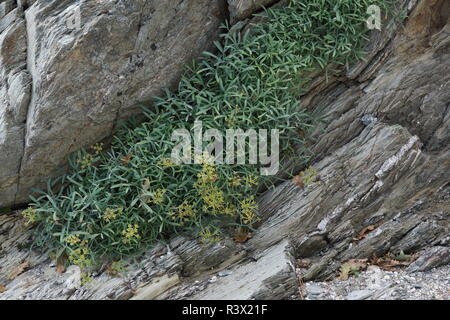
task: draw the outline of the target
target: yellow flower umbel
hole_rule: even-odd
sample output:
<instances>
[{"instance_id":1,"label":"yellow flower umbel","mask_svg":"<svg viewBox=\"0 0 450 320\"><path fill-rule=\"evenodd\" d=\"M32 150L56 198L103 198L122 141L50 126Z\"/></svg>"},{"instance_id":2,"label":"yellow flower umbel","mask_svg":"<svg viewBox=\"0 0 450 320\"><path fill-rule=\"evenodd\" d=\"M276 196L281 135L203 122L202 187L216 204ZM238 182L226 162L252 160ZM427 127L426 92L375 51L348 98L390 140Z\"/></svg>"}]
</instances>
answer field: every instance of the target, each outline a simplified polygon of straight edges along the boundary
<instances>
[{"instance_id":1,"label":"yellow flower umbel","mask_svg":"<svg viewBox=\"0 0 450 320\"><path fill-rule=\"evenodd\" d=\"M232 111L230 115L226 116L225 121L228 127L231 128L235 126L238 119L237 118L237 114L239 113L240 109L240 108L237 104L234 109Z\"/></svg>"},{"instance_id":2,"label":"yellow flower umbel","mask_svg":"<svg viewBox=\"0 0 450 320\"><path fill-rule=\"evenodd\" d=\"M153 192L152 198L153 199L149 200L149 203L157 204L161 204L164 202L164 198L165 194L167 191L166 189L157 189L157 190Z\"/></svg>"},{"instance_id":3,"label":"yellow flower umbel","mask_svg":"<svg viewBox=\"0 0 450 320\"><path fill-rule=\"evenodd\" d=\"M110 270L111 268L112 273L118 274L125 270L125 263L122 261L114 261L111 265Z\"/></svg>"},{"instance_id":4,"label":"yellow flower umbel","mask_svg":"<svg viewBox=\"0 0 450 320\"><path fill-rule=\"evenodd\" d=\"M253 174L250 174L250 175L244 178L244 180L246 183L248 187L250 187L255 186L259 184L259 177Z\"/></svg>"},{"instance_id":5,"label":"yellow flower umbel","mask_svg":"<svg viewBox=\"0 0 450 320\"><path fill-rule=\"evenodd\" d=\"M303 180L303 184L306 186L310 185L314 183L316 179L315 179L318 174L314 169L314 167L310 166L304 171L300 174L302 176Z\"/></svg>"},{"instance_id":6,"label":"yellow flower umbel","mask_svg":"<svg viewBox=\"0 0 450 320\"><path fill-rule=\"evenodd\" d=\"M77 163L81 164L81 169L83 169L87 167L91 166L94 160L94 156L93 158L92 154L87 153L83 158L77 160Z\"/></svg>"},{"instance_id":7,"label":"yellow flower umbel","mask_svg":"<svg viewBox=\"0 0 450 320\"><path fill-rule=\"evenodd\" d=\"M70 251L69 257L69 261L73 264L78 265L82 269L83 269L91 265L91 261L89 258L90 253L88 247L88 240L80 240L80 235L69 235L64 241L72 247L77 247Z\"/></svg>"},{"instance_id":8,"label":"yellow flower umbel","mask_svg":"<svg viewBox=\"0 0 450 320\"><path fill-rule=\"evenodd\" d=\"M91 275L91 273L82 273L81 275L80 282L81 286L83 286L93 281L93 279Z\"/></svg>"},{"instance_id":9,"label":"yellow flower umbel","mask_svg":"<svg viewBox=\"0 0 450 320\"><path fill-rule=\"evenodd\" d=\"M65 242L69 244L71 246L75 246L80 243L81 243L81 240L79 235L72 235L68 236L65 240Z\"/></svg>"},{"instance_id":10,"label":"yellow flower umbel","mask_svg":"<svg viewBox=\"0 0 450 320\"><path fill-rule=\"evenodd\" d=\"M90 258L90 252L88 248L88 240L80 240L80 235L69 235L64 241L72 247L77 247L74 249L69 249L70 251L68 258L71 263L80 267L81 270L84 270L92 265L92 262ZM83 272L81 275L81 285L84 285L92 281L90 274Z\"/></svg>"},{"instance_id":11,"label":"yellow flower umbel","mask_svg":"<svg viewBox=\"0 0 450 320\"><path fill-rule=\"evenodd\" d=\"M234 174L233 178L232 178L228 180L228 184L233 187L238 187L242 186L242 182L243 178L236 174Z\"/></svg>"},{"instance_id":12,"label":"yellow flower umbel","mask_svg":"<svg viewBox=\"0 0 450 320\"><path fill-rule=\"evenodd\" d=\"M158 166L159 165L166 169L167 168L175 167L176 165L171 158L164 158L159 161L161 162L158 162Z\"/></svg>"},{"instance_id":13,"label":"yellow flower umbel","mask_svg":"<svg viewBox=\"0 0 450 320\"><path fill-rule=\"evenodd\" d=\"M83 245L71 251L69 255L69 260L72 264L77 265L81 268L79 269L84 269L90 266L91 265L91 261L89 257L90 253L88 248L86 247L87 243L82 243Z\"/></svg>"},{"instance_id":14,"label":"yellow flower umbel","mask_svg":"<svg viewBox=\"0 0 450 320\"><path fill-rule=\"evenodd\" d=\"M212 243L216 243L220 241L221 240L220 236L220 232L217 230L211 231L210 227L205 227L199 232L200 240L203 244Z\"/></svg>"},{"instance_id":15,"label":"yellow flower umbel","mask_svg":"<svg viewBox=\"0 0 450 320\"><path fill-rule=\"evenodd\" d=\"M210 211L214 214L221 213L225 205L224 193L221 189L214 184L218 179L218 177L215 166L213 162L214 158L205 152L200 158L197 158L197 160L202 166L202 170L197 176L197 181L194 185L204 203L203 210L206 211Z\"/></svg>"},{"instance_id":16,"label":"yellow flower umbel","mask_svg":"<svg viewBox=\"0 0 450 320\"><path fill-rule=\"evenodd\" d=\"M202 170L202 172L197 175L199 182L205 184L205 183L209 183L217 181L218 177L215 167L212 165L204 164Z\"/></svg>"},{"instance_id":17,"label":"yellow flower umbel","mask_svg":"<svg viewBox=\"0 0 450 320\"><path fill-rule=\"evenodd\" d=\"M225 119L226 122L229 128L233 128L235 125L236 120L234 116L234 115L230 116L227 116Z\"/></svg>"},{"instance_id":18,"label":"yellow flower umbel","mask_svg":"<svg viewBox=\"0 0 450 320\"><path fill-rule=\"evenodd\" d=\"M210 211L214 214L218 213L222 213L221 212L225 204L224 195L223 191L222 191L216 186L211 185L207 185L200 189L200 194L202 199L205 204L203 207L204 212L205 211Z\"/></svg>"},{"instance_id":19,"label":"yellow flower umbel","mask_svg":"<svg viewBox=\"0 0 450 320\"><path fill-rule=\"evenodd\" d=\"M198 180L197 184L206 184L211 183L217 181L218 177L215 166L214 161L214 157L213 157L206 152L200 156L196 156L196 162L202 165L202 171L198 174L197 175Z\"/></svg>"},{"instance_id":20,"label":"yellow flower umbel","mask_svg":"<svg viewBox=\"0 0 450 320\"><path fill-rule=\"evenodd\" d=\"M233 216L237 213L237 210L235 206L231 203L226 203L222 209L221 212L223 214Z\"/></svg>"},{"instance_id":21,"label":"yellow flower umbel","mask_svg":"<svg viewBox=\"0 0 450 320\"><path fill-rule=\"evenodd\" d=\"M179 206L178 206L177 210L173 212L171 212L172 218L172 220L177 221L177 220L182 224L183 224L190 221L195 217L196 213L196 211L193 205L186 201L185 201Z\"/></svg>"},{"instance_id":22,"label":"yellow flower umbel","mask_svg":"<svg viewBox=\"0 0 450 320\"><path fill-rule=\"evenodd\" d=\"M21 212L21 214L26 220L24 224L26 226L28 226L36 222L37 220L37 209L31 208L33 207L28 207L27 209Z\"/></svg>"},{"instance_id":23,"label":"yellow flower umbel","mask_svg":"<svg viewBox=\"0 0 450 320\"><path fill-rule=\"evenodd\" d=\"M141 237L138 232L139 227L137 224L133 225L129 224L127 228L127 229L122 231L123 239L122 237L122 242L126 244L130 243L130 242L141 238Z\"/></svg>"},{"instance_id":24,"label":"yellow flower umbel","mask_svg":"<svg viewBox=\"0 0 450 320\"><path fill-rule=\"evenodd\" d=\"M97 156L100 154L103 149L103 143L98 143L94 145L91 148Z\"/></svg>"},{"instance_id":25,"label":"yellow flower umbel","mask_svg":"<svg viewBox=\"0 0 450 320\"><path fill-rule=\"evenodd\" d=\"M108 223L115 219L123 212L123 208L121 207L120 207L116 209L107 208L103 216L102 215L103 220L107 222Z\"/></svg>"},{"instance_id":26,"label":"yellow flower umbel","mask_svg":"<svg viewBox=\"0 0 450 320\"><path fill-rule=\"evenodd\" d=\"M255 200L254 201L254 196L250 196L240 202L241 210L241 220L243 224L249 225L259 220L255 212L258 208L258 206Z\"/></svg>"}]
</instances>

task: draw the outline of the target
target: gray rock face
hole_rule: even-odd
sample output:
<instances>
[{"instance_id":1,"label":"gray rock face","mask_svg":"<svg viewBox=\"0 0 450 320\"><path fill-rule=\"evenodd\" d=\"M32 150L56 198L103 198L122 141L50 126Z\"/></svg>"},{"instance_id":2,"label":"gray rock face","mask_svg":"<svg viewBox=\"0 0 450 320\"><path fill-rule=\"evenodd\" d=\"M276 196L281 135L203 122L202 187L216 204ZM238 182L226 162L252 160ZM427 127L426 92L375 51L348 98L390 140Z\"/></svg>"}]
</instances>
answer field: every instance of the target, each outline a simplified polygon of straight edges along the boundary
<instances>
[{"instance_id":1,"label":"gray rock face","mask_svg":"<svg viewBox=\"0 0 450 320\"><path fill-rule=\"evenodd\" d=\"M65 0L61 1L20 1L17 8L14 1L3 1L0 6L0 163L0 208L26 202L31 187L43 187L49 177L60 175L66 163L68 155L81 147L90 145L112 135L118 120L138 112L137 104L150 101L163 88L176 86L184 65L189 63L203 51L211 48L213 40L218 37L219 27L225 18L225 0L188 0L180 2L151 0L115 1L85 1Z\"/></svg>"},{"instance_id":2,"label":"gray rock face","mask_svg":"<svg viewBox=\"0 0 450 320\"><path fill-rule=\"evenodd\" d=\"M79 289L73 289L74 273L58 274L47 257L23 248L29 240L23 232L18 213L0 216L0 284L6 288L0 299L250 299L286 299L304 296L304 281L335 279L342 264L350 260L384 256L388 253L418 253L422 256L411 267L411 271L418 271L448 263L450 208L450 13L447 0L401 0L398 4L411 14L404 27L397 24L386 25L382 32L372 32L367 60L335 76L316 75L301 102L304 108L326 110L328 118L312 147L315 155L313 166L320 178L301 189L291 181L287 181L266 192L259 200L263 220L249 241L244 244L225 239L217 245L205 247L193 240L177 237L171 240L168 247L160 245L148 252L137 266L130 266L121 278L102 271L95 275L93 283ZM370 299L391 297L390 279L379 279L379 273L374 271L365 287L352 289L371 291L353 293L349 298ZM12 280L7 275L27 260L29 268ZM370 114L373 120L364 122L360 119ZM227 270L228 276L221 277L220 272ZM297 263L299 259L310 261L306 264ZM360 233L370 226L372 231ZM349 292L339 295L346 298Z\"/></svg>"},{"instance_id":3,"label":"gray rock face","mask_svg":"<svg viewBox=\"0 0 450 320\"><path fill-rule=\"evenodd\" d=\"M431 248L425 252L424 252L422 256L412 263L407 269L408 272L412 272L427 271L432 269L437 266L445 265L450 263L450 247L438 246Z\"/></svg>"},{"instance_id":4,"label":"gray rock face","mask_svg":"<svg viewBox=\"0 0 450 320\"><path fill-rule=\"evenodd\" d=\"M13 7L13 3L9 2L3 2L0 7L0 112L0 207L14 203L15 198L19 181L20 161L24 151L24 142L26 114L31 92L31 77L26 67L27 49L26 24L23 15L22 9Z\"/></svg>"},{"instance_id":5,"label":"gray rock face","mask_svg":"<svg viewBox=\"0 0 450 320\"><path fill-rule=\"evenodd\" d=\"M267 7L271 5L280 1L281 0L228 0L229 8L230 19L232 23L241 20L248 18L256 11L263 8L263 7Z\"/></svg>"}]
</instances>

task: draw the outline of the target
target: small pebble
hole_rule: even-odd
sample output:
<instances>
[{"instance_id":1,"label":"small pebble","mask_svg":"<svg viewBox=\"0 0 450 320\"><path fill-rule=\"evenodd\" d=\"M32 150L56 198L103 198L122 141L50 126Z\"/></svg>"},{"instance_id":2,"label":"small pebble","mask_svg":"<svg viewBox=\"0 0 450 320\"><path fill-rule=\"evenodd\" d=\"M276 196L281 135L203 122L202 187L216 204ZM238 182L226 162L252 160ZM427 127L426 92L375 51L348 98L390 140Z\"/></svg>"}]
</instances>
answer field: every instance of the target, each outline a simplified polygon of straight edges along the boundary
<instances>
[{"instance_id":1,"label":"small pebble","mask_svg":"<svg viewBox=\"0 0 450 320\"><path fill-rule=\"evenodd\" d=\"M367 126L373 123L377 122L378 119L372 115L370 114L366 114L368 115L365 115L360 119L365 126Z\"/></svg>"},{"instance_id":2,"label":"small pebble","mask_svg":"<svg viewBox=\"0 0 450 320\"><path fill-rule=\"evenodd\" d=\"M307 292L312 295L319 295L324 292L324 289L320 286L315 284L311 284L307 286Z\"/></svg>"}]
</instances>

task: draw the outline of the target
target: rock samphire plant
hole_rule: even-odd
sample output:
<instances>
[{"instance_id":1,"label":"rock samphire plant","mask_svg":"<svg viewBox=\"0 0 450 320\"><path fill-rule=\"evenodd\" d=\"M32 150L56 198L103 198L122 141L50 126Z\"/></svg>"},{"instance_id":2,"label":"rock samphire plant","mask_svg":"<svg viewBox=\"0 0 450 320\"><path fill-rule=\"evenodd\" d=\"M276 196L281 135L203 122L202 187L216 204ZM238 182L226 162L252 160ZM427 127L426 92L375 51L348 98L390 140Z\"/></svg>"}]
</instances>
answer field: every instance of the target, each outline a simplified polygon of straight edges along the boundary
<instances>
[{"instance_id":1,"label":"rock samphire plant","mask_svg":"<svg viewBox=\"0 0 450 320\"><path fill-rule=\"evenodd\" d=\"M23 214L34 235L34 246L48 248L54 257L65 256L70 263L86 268L103 258L120 259L147 249L157 241L177 232L192 231L204 242L218 241L221 232L230 226L251 228L258 220L256 197L261 185L269 180L258 175L260 169L254 165L214 165L205 154L199 164L175 165L170 157L175 142L171 138L175 129L192 129L195 120L202 120L204 130L214 128L221 130L231 128L280 129L280 150L286 155L296 146L302 146L316 124L314 117L299 108L299 97L307 81L306 74L329 65L347 66L361 56L364 42L367 38L367 7L377 4L384 12L396 1L370 0L295 0L285 7L266 10L264 20L245 32L234 27L225 31L220 42L216 42L216 53L205 53L201 59L186 71L174 93L168 91L149 108L145 109L146 121L140 124L132 123L123 126L116 135L110 149L105 152L100 144L78 152L70 159L71 171L66 175L50 182L46 191L40 191L29 207ZM307 161L307 151L295 155L298 162ZM52 192L55 186L63 186Z\"/></svg>"}]
</instances>

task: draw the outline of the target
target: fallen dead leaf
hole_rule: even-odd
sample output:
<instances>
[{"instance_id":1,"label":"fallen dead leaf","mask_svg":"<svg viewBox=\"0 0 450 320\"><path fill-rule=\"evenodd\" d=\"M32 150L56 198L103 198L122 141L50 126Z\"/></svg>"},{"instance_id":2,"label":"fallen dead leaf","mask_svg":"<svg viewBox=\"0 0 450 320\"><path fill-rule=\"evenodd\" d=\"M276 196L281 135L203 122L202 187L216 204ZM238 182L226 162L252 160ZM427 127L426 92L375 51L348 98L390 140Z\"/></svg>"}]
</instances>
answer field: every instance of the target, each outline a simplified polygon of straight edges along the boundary
<instances>
[{"instance_id":1,"label":"fallen dead leaf","mask_svg":"<svg viewBox=\"0 0 450 320\"><path fill-rule=\"evenodd\" d=\"M339 277L340 280L347 280L349 276L351 269L348 265L343 264L340 268L340 272Z\"/></svg>"},{"instance_id":2,"label":"fallen dead leaf","mask_svg":"<svg viewBox=\"0 0 450 320\"><path fill-rule=\"evenodd\" d=\"M300 136L305 139L306 138L306 134L304 130L300 128L297 127L296 129Z\"/></svg>"},{"instance_id":3,"label":"fallen dead leaf","mask_svg":"<svg viewBox=\"0 0 450 320\"><path fill-rule=\"evenodd\" d=\"M380 258L374 257L369 260L369 264L375 265L386 271L397 271L401 268L409 265L418 258L418 255L416 254L409 255L404 253L402 250L400 253L396 255L391 253L386 254L385 256Z\"/></svg>"},{"instance_id":4,"label":"fallen dead leaf","mask_svg":"<svg viewBox=\"0 0 450 320\"><path fill-rule=\"evenodd\" d=\"M6 292L8 289L4 286L0 285L0 293Z\"/></svg>"},{"instance_id":5,"label":"fallen dead leaf","mask_svg":"<svg viewBox=\"0 0 450 320\"><path fill-rule=\"evenodd\" d=\"M302 189L303 191L305 188L303 181L303 176L304 175L300 174L296 176L295 176L292 181L294 185L295 185Z\"/></svg>"},{"instance_id":6,"label":"fallen dead leaf","mask_svg":"<svg viewBox=\"0 0 450 320\"><path fill-rule=\"evenodd\" d=\"M235 235L234 240L235 242L240 243L244 243L248 241L248 240L252 238L252 234L246 231L240 231L239 233Z\"/></svg>"},{"instance_id":7,"label":"fallen dead leaf","mask_svg":"<svg viewBox=\"0 0 450 320\"><path fill-rule=\"evenodd\" d=\"M66 269L65 266L64 262L59 259L58 260L56 267L56 271L59 273L64 273Z\"/></svg>"},{"instance_id":8,"label":"fallen dead leaf","mask_svg":"<svg viewBox=\"0 0 450 320\"><path fill-rule=\"evenodd\" d=\"M132 157L132 154L130 153L128 153L128 155L121 158L122 163L126 166L128 166L129 163Z\"/></svg>"},{"instance_id":9,"label":"fallen dead leaf","mask_svg":"<svg viewBox=\"0 0 450 320\"><path fill-rule=\"evenodd\" d=\"M56 271L59 273L64 273L66 270L65 266L68 259L67 255L64 253L58 257L57 260L55 256L51 258L56 260Z\"/></svg>"},{"instance_id":10,"label":"fallen dead leaf","mask_svg":"<svg viewBox=\"0 0 450 320\"><path fill-rule=\"evenodd\" d=\"M60 263L58 263L56 267L56 271L59 273L63 273L65 272L65 268L64 264Z\"/></svg>"},{"instance_id":11,"label":"fallen dead leaf","mask_svg":"<svg viewBox=\"0 0 450 320\"><path fill-rule=\"evenodd\" d=\"M355 272L359 272L364 270L367 268L368 264L368 260L366 259L352 259L341 265L339 278L342 280L347 280L350 275Z\"/></svg>"},{"instance_id":12,"label":"fallen dead leaf","mask_svg":"<svg viewBox=\"0 0 450 320\"><path fill-rule=\"evenodd\" d=\"M21 264L15 267L11 273L10 274L9 279L12 280L14 279L25 271L30 266L29 261L26 261Z\"/></svg>"},{"instance_id":13,"label":"fallen dead leaf","mask_svg":"<svg viewBox=\"0 0 450 320\"><path fill-rule=\"evenodd\" d=\"M355 241L359 241L365 239L369 233L377 228L377 226L375 225L370 225L359 232L357 236L352 239Z\"/></svg>"}]
</instances>

